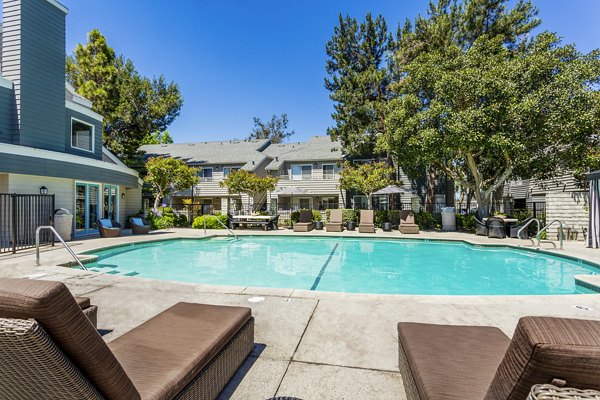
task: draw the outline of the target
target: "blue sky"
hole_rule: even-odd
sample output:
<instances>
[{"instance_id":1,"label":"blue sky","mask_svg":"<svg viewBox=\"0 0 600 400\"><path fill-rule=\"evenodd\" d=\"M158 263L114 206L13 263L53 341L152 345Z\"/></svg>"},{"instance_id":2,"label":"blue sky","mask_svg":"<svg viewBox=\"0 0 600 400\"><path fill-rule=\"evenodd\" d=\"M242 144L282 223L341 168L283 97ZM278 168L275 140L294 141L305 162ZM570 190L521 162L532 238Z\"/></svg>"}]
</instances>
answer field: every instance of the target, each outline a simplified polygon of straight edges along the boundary
<instances>
[{"instance_id":1,"label":"blue sky","mask_svg":"<svg viewBox=\"0 0 600 400\"><path fill-rule=\"evenodd\" d=\"M98 27L106 36L111 46L132 60L140 72L149 76L163 74L167 79L177 82L184 97L184 105L178 118L169 129L176 142L215 140L247 137L253 126L252 117L267 119L273 114L288 113L290 127L296 131L295 140L302 140L313 135L323 135L332 123L333 106L323 85L325 74L325 44L331 36L339 14L347 14L362 19L367 12L384 15L390 26L424 12L428 1L372 0L258 0L252 1L232 0L61 0L69 9L67 28L67 52L71 53L77 43L85 42L87 31ZM557 32L568 42L576 43L581 52L600 47L600 0L537 0L543 29Z\"/></svg>"}]
</instances>

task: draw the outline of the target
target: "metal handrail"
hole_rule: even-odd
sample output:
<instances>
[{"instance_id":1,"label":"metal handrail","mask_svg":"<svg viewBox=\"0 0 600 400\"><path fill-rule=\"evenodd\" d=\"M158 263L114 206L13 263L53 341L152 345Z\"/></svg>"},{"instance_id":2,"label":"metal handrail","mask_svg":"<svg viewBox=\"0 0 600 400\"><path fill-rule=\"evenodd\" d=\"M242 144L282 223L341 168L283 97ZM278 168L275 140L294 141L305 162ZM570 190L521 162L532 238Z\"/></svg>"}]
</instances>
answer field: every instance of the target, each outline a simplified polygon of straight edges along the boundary
<instances>
[{"instance_id":1,"label":"metal handrail","mask_svg":"<svg viewBox=\"0 0 600 400\"><path fill-rule=\"evenodd\" d=\"M538 243L538 248L540 245L540 236L542 232L547 231L548 228L552 225L557 222L560 224L559 233L559 245L560 245L559 249L562 250L564 249L563 246L564 229L564 225L560 220L556 219L555 219L545 226L545 227L538 231L536 235L536 239Z\"/></svg>"},{"instance_id":2,"label":"metal handrail","mask_svg":"<svg viewBox=\"0 0 600 400\"><path fill-rule=\"evenodd\" d=\"M238 238L236 234L228 227L217 217L213 215L206 214L204 220L204 235L206 235L206 217L209 216L216 218L217 222L222 226L228 231L228 235L232 235L237 240Z\"/></svg>"},{"instance_id":3,"label":"metal handrail","mask_svg":"<svg viewBox=\"0 0 600 400\"><path fill-rule=\"evenodd\" d=\"M36 264L40 266L40 231L44 229L50 230L55 236L63 245L67 251L71 254L82 270L88 270L78 257L73 251L65 242L62 238L54 228L53 226L38 226L36 230Z\"/></svg>"},{"instance_id":4,"label":"metal handrail","mask_svg":"<svg viewBox=\"0 0 600 400\"><path fill-rule=\"evenodd\" d=\"M528 228L528 227L531 223L536 222L537 224L537 232L541 231L540 230L540 222L538 219L534 218L530 219L525 225L518 230L517 234L517 238L521 239L521 234L524 230Z\"/></svg>"}]
</instances>

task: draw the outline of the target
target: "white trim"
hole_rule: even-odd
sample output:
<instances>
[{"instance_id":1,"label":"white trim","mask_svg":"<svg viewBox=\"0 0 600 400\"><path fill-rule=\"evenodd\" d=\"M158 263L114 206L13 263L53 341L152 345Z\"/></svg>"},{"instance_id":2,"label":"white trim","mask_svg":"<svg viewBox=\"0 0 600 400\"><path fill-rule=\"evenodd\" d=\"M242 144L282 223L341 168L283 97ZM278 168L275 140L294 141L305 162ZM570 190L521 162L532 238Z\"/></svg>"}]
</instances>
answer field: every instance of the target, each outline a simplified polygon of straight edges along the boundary
<instances>
[{"instance_id":1,"label":"white trim","mask_svg":"<svg viewBox=\"0 0 600 400\"><path fill-rule=\"evenodd\" d=\"M67 96L66 100L72 101L85 107L91 109L93 105L93 103L84 97L78 94L72 85L67 82L65 82L65 86L68 98Z\"/></svg>"},{"instance_id":2,"label":"white trim","mask_svg":"<svg viewBox=\"0 0 600 400\"><path fill-rule=\"evenodd\" d=\"M46 0L46 1L62 11L66 14L68 14L69 11L68 8L57 1L55 0Z\"/></svg>"},{"instance_id":3,"label":"white trim","mask_svg":"<svg viewBox=\"0 0 600 400\"><path fill-rule=\"evenodd\" d=\"M4 78L0 76L0 87L3 87L9 89L13 89L13 84L11 80Z\"/></svg>"},{"instance_id":4,"label":"white trim","mask_svg":"<svg viewBox=\"0 0 600 400\"><path fill-rule=\"evenodd\" d=\"M80 113L89 117L97 120L101 123L103 121L103 117L90 109L83 106L74 102L69 100L65 100L65 107L69 109Z\"/></svg>"},{"instance_id":5,"label":"white trim","mask_svg":"<svg viewBox=\"0 0 600 400\"><path fill-rule=\"evenodd\" d=\"M71 117L70 135L71 137L71 148L73 148L82 151L93 153L95 153L95 126L89 122L83 121L74 117ZM73 123L74 121L88 126L92 128L91 137L91 150L86 149L79 147L73 145Z\"/></svg>"},{"instance_id":6,"label":"white trim","mask_svg":"<svg viewBox=\"0 0 600 400\"><path fill-rule=\"evenodd\" d=\"M25 157L38 158L73 163L73 164L84 165L102 169L116 171L140 178L138 172L127 167L113 164L103 161L70 154L24 146L0 143L0 155L4 153L14 155L27 156Z\"/></svg>"},{"instance_id":7,"label":"white trim","mask_svg":"<svg viewBox=\"0 0 600 400\"><path fill-rule=\"evenodd\" d=\"M102 146L102 154L104 155L116 164L121 166L126 167L126 166L120 159L104 146Z\"/></svg>"}]
</instances>

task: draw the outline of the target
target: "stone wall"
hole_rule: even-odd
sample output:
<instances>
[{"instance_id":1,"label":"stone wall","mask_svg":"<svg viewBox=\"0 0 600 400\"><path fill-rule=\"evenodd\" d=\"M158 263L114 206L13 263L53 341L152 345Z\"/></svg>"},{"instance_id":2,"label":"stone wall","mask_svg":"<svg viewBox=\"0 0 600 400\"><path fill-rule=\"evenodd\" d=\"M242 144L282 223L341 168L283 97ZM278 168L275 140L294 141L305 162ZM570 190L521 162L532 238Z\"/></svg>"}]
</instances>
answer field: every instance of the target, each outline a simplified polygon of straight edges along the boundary
<instances>
[{"instance_id":1,"label":"stone wall","mask_svg":"<svg viewBox=\"0 0 600 400\"><path fill-rule=\"evenodd\" d=\"M546 219L547 223L557 219L563 222L566 227L573 228L578 232L578 236L577 240L583 241L583 227L587 229L589 217L589 209L588 205L589 199L588 191L579 191L577 192L548 192L545 197L546 199ZM556 224L549 229L549 239L556 240L558 231L558 225Z\"/></svg>"}]
</instances>

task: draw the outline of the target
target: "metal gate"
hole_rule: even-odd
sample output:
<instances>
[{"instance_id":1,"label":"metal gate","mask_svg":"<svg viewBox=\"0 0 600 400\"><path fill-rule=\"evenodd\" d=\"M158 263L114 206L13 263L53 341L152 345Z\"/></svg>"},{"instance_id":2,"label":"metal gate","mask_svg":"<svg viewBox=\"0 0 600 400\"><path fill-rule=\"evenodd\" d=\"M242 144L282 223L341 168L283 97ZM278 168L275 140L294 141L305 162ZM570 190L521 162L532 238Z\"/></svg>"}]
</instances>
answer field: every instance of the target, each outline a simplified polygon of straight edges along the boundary
<instances>
[{"instance_id":1,"label":"metal gate","mask_svg":"<svg viewBox=\"0 0 600 400\"><path fill-rule=\"evenodd\" d=\"M25 194L4 194L0 193L0 253L6 253L10 252L14 253L18 250L35 247L35 232L37 227L41 225L52 225L55 206L55 195ZM40 243L45 244L54 244L54 236L48 231L44 231L40 233Z\"/></svg>"}]
</instances>

